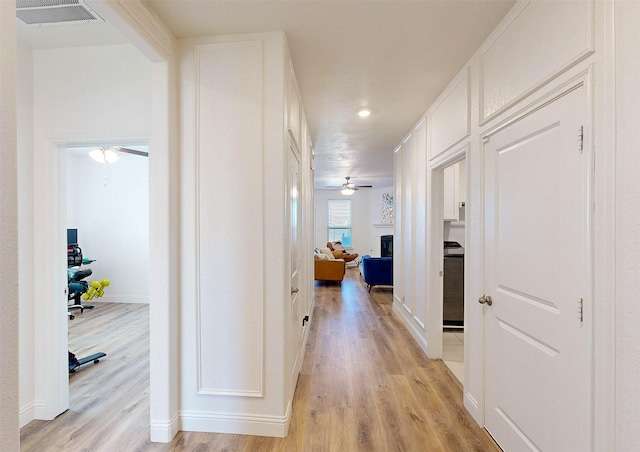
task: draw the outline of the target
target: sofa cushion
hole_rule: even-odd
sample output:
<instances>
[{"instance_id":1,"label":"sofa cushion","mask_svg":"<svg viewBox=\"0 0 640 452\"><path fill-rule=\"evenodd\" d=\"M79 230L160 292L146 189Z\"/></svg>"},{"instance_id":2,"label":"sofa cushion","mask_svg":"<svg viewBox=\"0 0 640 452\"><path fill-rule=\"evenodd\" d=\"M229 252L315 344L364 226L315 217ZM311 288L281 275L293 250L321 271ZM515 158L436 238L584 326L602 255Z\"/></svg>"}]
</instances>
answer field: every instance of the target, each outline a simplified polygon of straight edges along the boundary
<instances>
[{"instance_id":1,"label":"sofa cushion","mask_svg":"<svg viewBox=\"0 0 640 452\"><path fill-rule=\"evenodd\" d=\"M345 262L342 260L333 260L329 259L325 260L319 259L315 259L314 264L314 280L337 281L342 281L345 273Z\"/></svg>"},{"instance_id":2,"label":"sofa cushion","mask_svg":"<svg viewBox=\"0 0 640 452\"><path fill-rule=\"evenodd\" d=\"M325 247L320 249L320 252L328 257L329 260L331 260L335 259L333 254L331 250L330 249Z\"/></svg>"},{"instance_id":3,"label":"sofa cushion","mask_svg":"<svg viewBox=\"0 0 640 452\"><path fill-rule=\"evenodd\" d=\"M326 255L322 253L319 253L314 255L315 259L320 260L329 260L329 257Z\"/></svg>"}]
</instances>

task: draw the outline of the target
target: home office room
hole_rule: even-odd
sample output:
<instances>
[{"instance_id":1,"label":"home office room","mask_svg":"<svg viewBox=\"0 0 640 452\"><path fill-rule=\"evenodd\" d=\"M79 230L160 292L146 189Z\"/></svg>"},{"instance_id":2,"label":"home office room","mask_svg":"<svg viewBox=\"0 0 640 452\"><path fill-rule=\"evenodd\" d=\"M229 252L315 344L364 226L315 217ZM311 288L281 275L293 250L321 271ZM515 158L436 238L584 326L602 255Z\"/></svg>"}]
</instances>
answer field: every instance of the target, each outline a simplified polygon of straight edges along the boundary
<instances>
[{"instance_id":1,"label":"home office room","mask_svg":"<svg viewBox=\"0 0 640 452\"><path fill-rule=\"evenodd\" d=\"M148 329L149 278L149 222L147 146L97 146L66 149L66 185L67 239L67 262L69 319L74 321L69 324L70 346L69 369L73 374L84 358L106 352L89 349L100 339L101 350L110 348L109 337L131 340L132 333L141 334L130 346L148 341L144 332ZM126 325L127 320L136 324Z\"/></svg>"}]
</instances>

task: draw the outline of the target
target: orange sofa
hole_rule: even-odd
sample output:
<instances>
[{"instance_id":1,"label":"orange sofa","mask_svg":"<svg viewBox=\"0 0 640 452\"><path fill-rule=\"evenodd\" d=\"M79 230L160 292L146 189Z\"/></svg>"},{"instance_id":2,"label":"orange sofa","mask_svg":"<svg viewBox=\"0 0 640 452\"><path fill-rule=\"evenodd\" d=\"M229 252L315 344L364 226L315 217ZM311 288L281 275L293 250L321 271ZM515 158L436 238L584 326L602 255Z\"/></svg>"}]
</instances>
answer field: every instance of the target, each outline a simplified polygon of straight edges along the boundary
<instances>
[{"instance_id":1,"label":"orange sofa","mask_svg":"<svg viewBox=\"0 0 640 452\"><path fill-rule=\"evenodd\" d=\"M325 248L314 253L314 280L333 281L338 281L340 282L344 279L346 264L343 259L335 259L330 250Z\"/></svg>"}]
</instances>

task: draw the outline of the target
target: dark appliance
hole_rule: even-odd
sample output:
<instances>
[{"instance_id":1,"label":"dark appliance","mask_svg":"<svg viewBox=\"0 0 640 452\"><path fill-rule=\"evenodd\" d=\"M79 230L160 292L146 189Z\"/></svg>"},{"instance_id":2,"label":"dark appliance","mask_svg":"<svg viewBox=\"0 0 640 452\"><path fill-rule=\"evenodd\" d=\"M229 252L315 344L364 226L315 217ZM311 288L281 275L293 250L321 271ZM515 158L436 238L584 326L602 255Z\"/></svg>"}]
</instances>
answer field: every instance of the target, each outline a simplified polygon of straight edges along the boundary
<instances>
[{"instance_id":1,"label":"dark appliance","mask_svg":"<svg viewBox=\"0 0 640 452\"><path fill-rule=\"evenodd\" d=\"M444 267L443 290L443 325L446 327L460 327L464 325L464 249L458 242L444 241Z\"/></svg>"}]
</instances>

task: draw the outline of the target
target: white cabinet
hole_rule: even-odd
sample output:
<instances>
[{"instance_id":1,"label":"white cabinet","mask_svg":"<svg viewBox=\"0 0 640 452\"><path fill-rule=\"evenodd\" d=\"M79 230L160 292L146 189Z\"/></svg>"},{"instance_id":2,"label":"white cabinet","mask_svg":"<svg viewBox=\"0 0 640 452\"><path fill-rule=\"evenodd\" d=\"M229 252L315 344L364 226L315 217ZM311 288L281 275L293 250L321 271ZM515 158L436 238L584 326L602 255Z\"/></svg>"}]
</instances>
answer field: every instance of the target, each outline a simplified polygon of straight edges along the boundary
<instances>
[{"instance_id":1,"label":"white cabinet","mask_svg":"<svg viewBox=\"0 0 640 452\"><path fill-rule=\"evenodd\" d=\"M466 166L465 161L461 161L450 166L444 169L444 190L443 217L445 221L459 221L464 219L464 206L466 198Z\"/></svg>"}]
</instances>

